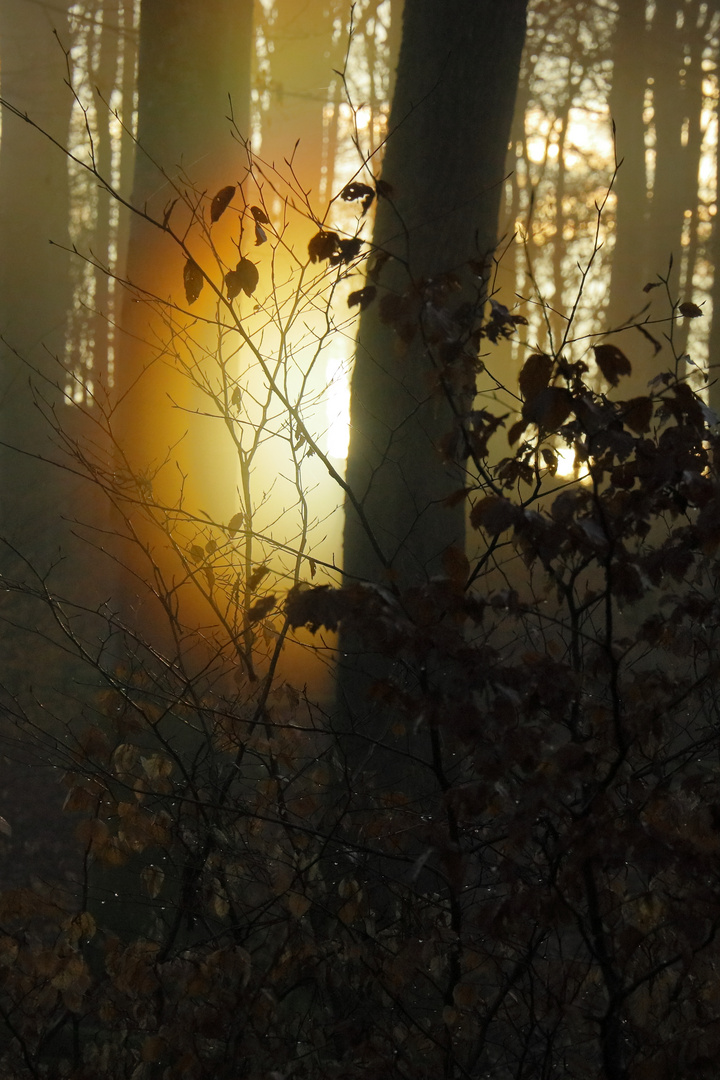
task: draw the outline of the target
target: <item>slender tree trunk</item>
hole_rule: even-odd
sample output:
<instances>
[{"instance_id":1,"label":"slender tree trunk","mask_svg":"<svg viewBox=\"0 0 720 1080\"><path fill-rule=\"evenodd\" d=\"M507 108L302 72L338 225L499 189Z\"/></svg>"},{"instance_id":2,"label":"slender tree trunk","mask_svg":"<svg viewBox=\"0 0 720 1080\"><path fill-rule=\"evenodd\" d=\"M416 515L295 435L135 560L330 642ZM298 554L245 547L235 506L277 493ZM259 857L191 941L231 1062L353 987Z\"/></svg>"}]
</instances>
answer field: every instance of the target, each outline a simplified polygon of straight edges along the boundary
<instances>
[{"instance_id":1,"label":"slender tree trunk","mask_svg":"<svg viewBox=\"0 0 720 1080\"><path fill-rule=\"evenodd\" d=\"M269 29L274 45L270 58L269 107L263 117L261 157L283 172L288 170L283 162L290 161L299 187L307 194L310 206L316 214L322 212L318 202L323 168L323 111L330 98L329 88L336 69L341 68L343 41L333 42L334 5L329 5L323 0L314 0L301 6L292 0L276 4L275 16ZM346 15L346 8L342 5L342 15Z\"/></svg>"},{"instance_id":2,"label":"slender tree trunk","mask_svg":"<svg viewBox=\"0 0 720 1080\"><path fill-rule=\"evenodd\" d=\"M57 559L61 539L58 524L61 513L70 514L69 495L72 485L55 470L26 455L53 456L51 434L35 398L38 393L54 408L64 409L60 393L64 380L56 358L63 359L69 294L68 245L68 187L66 158L44 135L7 109L3 109L0 151L0 305L0 521L0 532L11 539L40 568ZM67 75L65 55L53 32L67 46L67 20L61 8L50 10L26 0L4 0L0 5L0 60L2 97L14 107L26 113L39 127L65 146L68 133L71 98L64 85Z\"/></svg>"},{"instance_id":3,"label":"slender tree trunk","mask_svg":"<svg viewBox=\"0 0 720 1080\"><path fill-rule=\"evenodd\" d=\"M624 0L620 6L615 41L611 112L617 128L618 154L623 161L616 184L618 204L608 319L610 327L623 324L649 302L642 290L645 283L670 273L670 286L674 297L682 286L684 299L691 295L696 245L683 243L686 213L690 211L695 227L701 146L702 66L705 41L697 4L658 3L651 22L647 24L645 0ZM643 114L647 90L652 90L652 147L655 161L651 172L646 168L646 124ZM657 317L668 315L665 296L661 292L649 295ZM674 342L677 352L683 353L686 327L677 327ZM646 368L634 372L637 391L646 383Z\"/></svg>"},{"instance_id":4,"label":"slender tree trunk","mask_svg":"<svg viewBox=\"0 0 720 1080\"><path fill-rule=\"evenodd\" d=\"M137 209L160 222L168 211L170 223L180 234L190 225L186 240L198 259L219 278L221 273L193 221L189 203L209 222L209 202L219 189L245 179L248 158L241 140L250 136L250 77L253 19L253 0L212 0L201 5L191 0L144 0L141 16L138 85L138 135L132 201ZM218 331L177 314L173 305L187 308L183 284L184 255L169 237L138 214L131 219L127 274L132 283L161 301L151 305L129 292L123 306L122 335L118 343L115 431L123 456L135 474L149 477L154 500L164 506L183 506L188 515L204 511L226 521L237 511L235 474L227 453L223 421L207 397L189 382L188 369L202 379L218 375ZM214 309L207 290L192 312L212 320ZM186 325L192 345L176 329ZM236 193L234 206L242 205Z\"/></svg>"},{"instance_id":5,"label":"slender tree trunk","mask_svg":"<svg viewBox=\"0 0 720 1080\"><path fill-rule=\"evenodd\" d=\"M649 209L645 153L644 99L647 82L647 51L646 0L624 0L620 5L614 38L612 88L609 101L611 117L615 125L617 154L622 163L615 181L615 193L617 200L616 222L610 293L607 318L609 327L620 326L634 313L640 310L646 301L642 291L647 271L647 224Z\"/></svg>"}]
</instances>

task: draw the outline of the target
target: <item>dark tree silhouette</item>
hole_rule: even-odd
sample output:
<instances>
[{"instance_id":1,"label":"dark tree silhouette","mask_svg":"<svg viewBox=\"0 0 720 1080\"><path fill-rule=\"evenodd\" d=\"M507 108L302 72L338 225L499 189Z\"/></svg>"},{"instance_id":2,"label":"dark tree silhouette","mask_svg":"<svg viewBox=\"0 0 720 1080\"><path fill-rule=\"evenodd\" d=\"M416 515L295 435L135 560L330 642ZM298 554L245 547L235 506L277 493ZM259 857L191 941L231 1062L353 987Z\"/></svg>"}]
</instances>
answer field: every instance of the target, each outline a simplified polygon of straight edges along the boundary
<instances>
[{"instance_id":1,"label":"dark tree silhouette","mask_svg":"<svg viewBox=\"0 0 720 1080\"><path fill-rule=\"evenodd\" d=\"M68 487L27 453L45 457L51 452L48 431L29 385L31 369L37 371L40 394L56 407L60 398L54 384L62 383L62 374L53 357L63 358L67 309L69 305L69 255L61 247L68 244L68 183L66 159L48 139L8 108L3 108L0 153L0 243L3 253L0 277L0 510L1 531L15 540L31 537L33 557L49 562L58 554L57 522L66 506ZM67 23L62 10L54 11L19 0L4 0L0 7L0 58L3 96L21 113L28 111L37 125L64 146L68 137L71 97L62 84L67 78L66 59L59 41L67 40Z\"/></svg>"}]
</instances>

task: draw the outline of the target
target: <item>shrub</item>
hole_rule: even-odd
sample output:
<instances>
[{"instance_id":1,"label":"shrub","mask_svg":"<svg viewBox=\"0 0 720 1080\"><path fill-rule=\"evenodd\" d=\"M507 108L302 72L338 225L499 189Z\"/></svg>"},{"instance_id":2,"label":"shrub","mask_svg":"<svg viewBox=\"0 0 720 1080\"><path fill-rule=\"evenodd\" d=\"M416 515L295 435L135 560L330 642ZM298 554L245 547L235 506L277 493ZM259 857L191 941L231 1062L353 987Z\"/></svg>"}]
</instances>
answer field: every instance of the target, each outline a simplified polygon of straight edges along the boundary
<instances>
[{"instance_id":1,"label":"shrub","mask_svg":"<svg viewBox=\"0 0 720 1080\"><path fill-rule=\"evenodd\" d=\"M307 257L293 248L264 199L269 189L284 191L283 213L292 213L293 185L250 157L242 200L231 184L212 197L178 188L178 207L156 227L182 253L177 274L186 302L156 300L168 328L161 347L194 384L233 442L241 499L222 520L190 503L182 475L171 498L173 459L141 471L129 459L99 393L90 416L96 440L60 433L74 466L110 499L114 516L113 566L129 565L133 581L114 571L121 610L54 593L43 579L16 588L50 612L62 645L89 674L73 714L61 704L50 732L29 705L15 704L18 724L53 739L50 751L66 769L66 811L77 815L86 871L70 906L54 893L20 889L0 896L0 1008L3 1075L182 1080L238 1077L657 1077L709 1074L717 1055L717 862L720 804L715 693L720 502L714 421L679 358L640 395L621 396L632 362L616 343L596 344L593 367L568 336L556 353L529 353L515 384L494 372L497 342L516 334L523 321L494 298L477 342L494 391L462 420L468 483L451 498L467 502L474 546L444 552L444 574L412 584L340 583L314 547L306 473L318 460L342 491L345 483L321 445L314 372L328 338L341 332L329 300L364 259L358 230L372 189L358 183L358 228L344 230L327 216L307 224ZM283 649L297 630L304 654L329 658L338 628L383 660L370 691L380 722L369 731L351 729L326 691L318 703L283 664ZM288 491L273 503L256 471L272 439L280 439L292 463ZM255 235L274 267L266 296L246 244ZM137 582L144 577L150 598L145 621L133 623ZM558 475L558 447L574 447L577 478ZM352 283L351 305L376 302L372 294ZM274 524L282 510L296 521L282 536ZM294 335L304 323L309 345L304 360ZM671 301L671 319L698 314ZM202 334L209 320L218 345L210 351ZM241 293L258 301L252 312L237 307ZM234 242L241 253L233 268L224 254ZM213 300L195 316L203 292Z\"/></svg>"}]
</instances>

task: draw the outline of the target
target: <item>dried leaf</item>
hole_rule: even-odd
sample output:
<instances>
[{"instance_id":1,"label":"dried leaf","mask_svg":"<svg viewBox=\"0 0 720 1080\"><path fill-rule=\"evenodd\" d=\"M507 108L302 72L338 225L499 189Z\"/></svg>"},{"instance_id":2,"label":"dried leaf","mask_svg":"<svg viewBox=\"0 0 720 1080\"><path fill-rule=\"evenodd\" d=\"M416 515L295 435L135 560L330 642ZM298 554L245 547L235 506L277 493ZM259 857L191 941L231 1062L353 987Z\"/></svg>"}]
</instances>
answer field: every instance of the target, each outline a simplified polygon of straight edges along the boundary
<instances>
[{"instance_id":1,"label":"dried leaf","mask_svg":"<svg viewBox=\"0 0 720 1080\"><path fill-rule=\"evenodd\" d=\"M460 1008L472 1008L477 1004L479 996L477 985L469 982L462 982L455 985L453 992L453 999L456 1006Z\"/></svg>"},{"instance_id":2,"label":"dried leaf","mask_svg":"<svg viewBox=\"0 0 720 1080\"><path fill-rule=\"evenodd\" d=\"M525 402L522 412L523 420L536 424L543 432L551 432L557 430L567 419L573 408L573 397L567 389L560 387L548 386L532 399Z\"/></svg>"},{"instance_id":3,"label":"dried leaf","mask_svg":"<svg viewBox=\"0 0 720 1080\"><path fill-rule=\"evenodd\" d=\"M234 196L236 189L236 185L228 185L218 191L212 200L210 214L211 222L215 223L222 215Z\"/></svg>"},{"instance_id":4,"label":"dried leaf","mask_svg":"<svg viewBox=\"0 0 720 1080\"><path fill-rule=\"evenodd\" d=\"M703 313L702 309L695 303L687 301L680 304L678 310L685 318L694 318L701 317Z\"/></svg>"},{"instance_id":5,"label":"dried leaf","mask_svg":"<svg viewBox=\"0 0 720 1080\"><path fill-rule=\"evenodd\" d=\"M612 344L602 344L593 347L596 362L603 376L611 386L617 386L621 377L628 376L633 372L630 362L623 352L616 346Z\"/></svg>"},{"instance_id":6,"label":"dried leaf","mask_svg":"<svg viewBox=\"0 0 720 1080\"><path fill-rule=\"evenodd\" d=\"M254 591L269 572L269 567L265 564L261 564L253 570L248 581L248 586L251 591Z\"/></svg>"},{"instance_id":7,"label":"dried leaf","mask_svg":"<svg viewBox=\"0 0 720 1080\"><path fill-rule=\"evenodd\" d=\"M341 590L331 589L326 585L311 587L295 586L289 591L286 602L286 612L291 627L308 626L314 634L322 625L332 632L337 629L339 620L345 612L344 595Z\"/></svg>"},{"instance_id":8,"label":"dried leaf","mask_svg":"<svg viewBox=\"0 0 720 1080\"><path fill-rule=\"evenodd\" d=\"M114 772L119 776L126 775L132 772L139 758L139 751L138 747L131 743L121 743L115 750L112 757L112 764Z\"/></svg>"},{"instance_id":9,"label":"dried leaf","mask_svg":"<svg viewBox=\"0 0 720 1080\"><path fill-rule=\"evenodd\" d=\"M330 259L337 249L339 242L339 238L337 232L321 230L313 236L309 242L308 249L310 260L313 263Z\"/></svg>"},{"instance_id":10,"label":"dried leaf","mask_svg":"<svg viewBox=\"0 0 720 1080\"><path fill-rule=\"evenodd\" d=\"M275 594L261 598L247 610L247 619L250 624L260 621L267 616L276 604L276 597Z\"/></svg>"},{"instance_id":11,"label":"dried leaf","mask_svg":"<svg viewBox=\"0 0 720 1080\"><path fill-rule=\"evenodd\" d=\"M203 274L200 268L192 258L188 258L183 271L183 276L184 286L187 303L191 305L197 300L204 285L204 279Z\"/></svg>"},{"instance_id":12,"label":"dried leaf","mask_svg":"<svg viewBox=\"0 0 720 1080\"><path fill-rule=\"evenodd\" d=\"M451 546L444 551L442 557L442 563L443 569L449 580L461 587L465 585L470 573L470 563L464 551L460 548L456 546Z\"/></svg>"},{"instance_id":13,"label":"dried leaf","mask_svg":"<svg viewBox=\"0 0 720 1080\"><path fill-rule=\"evenodd\" d=\"M256 223L260 225L264 225L269 224L269 218L262 208L255 205L250 207L250 211Z\"/></svg>"},{"instance_id":14,"label":"dried leaf","mask_svg":"<svg viewBox=\"0 0 720 1080\"><path fill-rule=\"evenodd\" d=\"M107 844L110 836L109 829L106 823L97 818L89 818L81 821L77 826L75 832L76 838L91 851L95 854Z\"/></svg>"},{"instance_id":15,"label":"dried leaf","mask_svg":"<svg viewBox=\"0 0 720 1080\"><path fill-rule=\"evenodd\" d=\"M360 182L351 182L346 185L341 192L341 198L345 201L355 201L368 198L374 198L375 193L372 187Z\"/></svg>"},{"instance_id":16,"label":"dried leaf","mask_svg":"<svg viewBox=\"0 0 720 1080\"><path fill-rule=\"evenodd\" d=\"M267 235L265 231L259 223L255 223L255 245L259 246L268 241Z\"/></svg>"},{"instance_id":17,"label":"dried leaf","mask_svg":"<svg viewBox=\"0 0 720 1080\"><path fill-rule=\"evenodd\" d=\"M642 396L631 399L627 402L621 414L624 424L633 432L639 435L648 432L653 413L653 403L651 397Z\"/></svg>"},{"instance_id":18,"label":"dried leaf","mask_svg":"<svg viewBox=\"0 0 720 1080\"><path fill-rule=\"evenodd\" d=\"M157 1035L148 1035L144 1040L141 1049L141 1061L148 1063L158 1061L167 1051L168 1047L164 1037ZM152 894L153 898L158 893Z\"/></svg>"},{"instance_id":19,"label":"dried leaf","mask_svg":"<svg viewBox=\"0 0 720 1080\"><path fill-rule=\"evenodd\" d=\"M192 545L189 550L189 555L193 562L197 564L201 563L206 555L203 548L198 545Z\"/></svg>"},{"instance_id":20,"label":"dried leaf","mask_svg":"<svg viewBox=\"0 0 720 1080\"><path fill-rule=\"evenodd\" d=\"M519 386L521 394L526 401L534 398L549 385L554 365L553 359L546 354L536 353L528 357L519 375Z\"/></svg>"},{"instance_id":21,"label":"dried leaf","mask_svg":"<svg viewBox=\"0 0 720 1080\"><path fill-rule=\"evenodd\" d=\"M285 903L289 912L294 918L299 919L308 911L311 905L311 900L306 896L300 893L294 892L288 892L284 898Z\"/></svg>"},{"instance_id":22,"label":"dried leaf","mask_svg":"<svg viewBox=\"0 0 720 1080\"><path fill-rule=\"evenodd\" d=\"M365 310L376 296L377 290L375 286L370 285L358 290L350 293L348 297L348 308L359 305L361 310Z\"/></svg>"},{"instance_id":23,"label":"dried leaf","mask_svg":"<svg viewBox=\"0 0 720 1080\"><path fill-rule=\"evenodd\" d=\"M518 441L527 428L528 424L526 421L521 419L511 426L508 432L508 443L512 446Z\"/></svg>"},{"instance_id":24,"label":"dried leaf","mask_svg":"<svg viewBox=\"0 0 720 1080\"><path fill-rule=\"evenodd\" d=\"M330 265L336 265L343 264L347 265L360 254L363 242L361 238L357 237L351 237L338 240L337 249L330 257Z\"/></svg>"},{"instance_id":25,"label":"dried leaf","mask_svg":"<svg viewBox=\"0 0 720 1080\"><path fill-rule=\"evenodd\" d=\"M241 528L244 521L244 512L239 511L228 521L227 530L230 537L234 537Z\"/></svg>"},{"instance_id":26,"label":"dried leaf","mask_svg":"<svg viewBox=\"0 0 720 1080\"><path fill-rule=\"evenodd\" d=\"M383 268L390 258L389 252L381 250L376 253L373 258L368 267L368 277L372 282L377 282L380 274Z\"/></svg>"},{"instance_id":27,"label":"dried leaf","mask_svg":"<svg viewBox=\"0 0 720 1080\"><path fill-rule=\"evenodd\" d=\"M90 791L81 785L76 785L71 788L68 793L63 804L63 811L68 813L73 812L92 812L97 805L98 799L98 794Z\"/></svg>"},{"instance_id":28,"label":"dried leaf","mask_svg":"<svg viewBox=\"0 0 720 1080\"><path fill-rule=\"evenodd\" d=\"M504 497L492 495L484 498L474 505L470 514L470 522L474 528L483 527L489 534L496 535L513 526L518 518L523 513L514 504Z\"/></svg>"},{"instance_id":29,"label":"dried leaf","mask_svg":"<svg viewBox=\"0 0 720 1080\"><path fill-rule=\"evenodd\" d=\"M244 256L238 263L234 271L229 271L225 276L228 300L233 300L242 290L249 298L254 292L259 282L259 273L256 265Z\"/></svg>"},{"instance_id":30,"label":"dried leaf","mask_svg":"<svg viewBox=\"0 0 720 1080\"><path fill-rule=\"evenodd\" d=\"M146 757L141 757L140 760L144 771L148 778L152 779L165 778L169 776L173 769L173 765L172 761L160 754L153 754Z\"/></svg>"},{"instance_id":31,"label":"dried leaf","mask_svg":"<svg viewBox=\"0 0 720 1080\"><path fill-rule=\"evenodd\" d=\"M557 473L558 463L558 459L556 453L550 448L544 447L541 451L542 458L550 473L553 477Z\"/></svg>"}]
</instances>

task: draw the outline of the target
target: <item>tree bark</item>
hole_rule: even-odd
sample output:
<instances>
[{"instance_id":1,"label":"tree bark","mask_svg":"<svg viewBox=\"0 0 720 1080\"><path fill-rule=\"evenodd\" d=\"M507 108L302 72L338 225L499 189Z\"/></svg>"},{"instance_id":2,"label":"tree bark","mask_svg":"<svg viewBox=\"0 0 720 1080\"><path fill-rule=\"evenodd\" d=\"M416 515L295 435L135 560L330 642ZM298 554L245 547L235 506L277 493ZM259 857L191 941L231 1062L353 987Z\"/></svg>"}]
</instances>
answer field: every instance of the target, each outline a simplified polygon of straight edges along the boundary
<instances>
[{"instance_id":1,"label":"tree bark","mask_svg":"<svg viewBox=\"0 0 720 1080\"><path fill-rule=\"evenodd\" d=\"M36 392L53 408L61 408L62 371L56 359L63 360L67 311L70 303L68 240L68 182L66 157L42 132L66 145L72 97L63 85L68 73L61 43L67 45L67 18L61 9L51 11L25 0L4 0L0 5L0 58L2 98L31 118L41 131L3 107L0 160L0 336L0 531L41 569L57 559L60 544L59 517L70 512L68 500L72 484L37 458L54 456L50 430L37 403Z\"/></svg>"},{"instance_id":2,"label":"tree bark","mask_svg":"<svg viewBox=\"0 0 720 1080\"><path fill-rule=\"evenodd\" d=\"M443 499L463 484L463 469L453 445L458 412L466 410L467 402L451 389L453 369L471 346L483 293L469 261L486 264L496 245L499 209L526 21L526 0L499 5L491 0L456 0L439 6L431 0L420 0L406 7L382 179L389 194L379 199L373 245L391 257L380 273L378 299L361 316L351 394L351 435L346 479L364 510L363 522L352 505L347 505L344 541L344 572L351 579L376 580L386 572L401 583L422 580L437 572L445 549L464 544L464 509L443 507ZM383 320L389 297L395 297L403 312L393 326Z\"/></svg>"},{"instance_id":3,"label":"tree bark","mask_svg":"<svg viewBox=\"0 0 720 1080\"><path fill-rule=\"evenodd\" d=\"M160 302L145 303L140 292L129 291L122 307L122 336L118 345L115 428L124 466L152 480L152 500L165 507L183 506L189 516L202 510L227 521L237 509L232 461L228 461L223 420L202 392L191 385L185 364L201 378L217 372L218 331L212 324L215 309L208 289L191 313L211 320L206 329L176 311L187 307L183 286L184 255L172 238L143 217L144 213L159 222L177 199L168 221L197 253L197 260L219 280L221 272L193 220L192 203L208 223L210 201L219 189L245 179L247 156L242 141L250 136L250 71L253 37L252 0L216 0L200 5L192 0L144 0L141 17L138 81L138 131L132 202L137 211L130 223L127 276L132 284ZM187 341L178 329L189 329ZM234 206L242 204L236 193Z\"/></svg>"},{"instance_id":4,"label":"tree bark","mask_svg":"<svg viewBox=\"0 0 720 1080\"><path fill-rule=\"evenodd\" d=\"M646 260L644 254L647 243L647 221L649 210L645 155L644 97L648 78L646 8L645 0L623 0L619 9L613 44L613 76L609 103L611 117L615 125L617 157L622 161L614 186L617 203L615 234L608 313L608 327L620 326L646 303L642 290L645 283Z\"/></svg>"},{"instance_id":5,"label":"tree bark","mask_svg":"<svg viewBox=\"0 0 720 1080\"><path fill-rule=\"evenodd\" d=\"M406 7L373 242L385 263L377 276L378 296L361 315L351 390L351 432L346 478L355 498L346 502L343 566L346 580L382 583L400 593L442 572L444 551L465 545L465 500L450 509L443 501L465 483L459 422L472 405L480 319L485 298L484 276L497 241L498 219L526 22L527 0L455 0L441 5L432 0L415 0ZM407 766L406 752L422 756L427 732L394 736L391 711L370 700L372 684L399 677L409 687L429 673L412 673L401 658L378 656L371 643L341 627L339 678L339 722L347 727L343 748L353 772L370 750L371 768L391 786Z\"/></svg>"}]
</instances>

